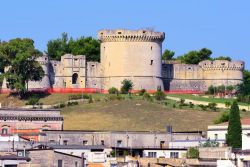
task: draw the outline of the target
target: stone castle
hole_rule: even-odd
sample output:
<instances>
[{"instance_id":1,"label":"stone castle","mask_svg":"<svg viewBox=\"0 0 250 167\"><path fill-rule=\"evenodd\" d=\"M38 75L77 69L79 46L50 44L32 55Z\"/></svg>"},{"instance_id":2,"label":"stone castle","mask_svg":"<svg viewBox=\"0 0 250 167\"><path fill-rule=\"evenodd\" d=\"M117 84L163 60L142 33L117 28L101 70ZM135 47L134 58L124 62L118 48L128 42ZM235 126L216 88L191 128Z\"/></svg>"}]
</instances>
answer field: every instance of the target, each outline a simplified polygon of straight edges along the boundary
<instances>
[{"instance_id":1,"label":"stone castle","mask_svg":"<svg viewBox=\"0 0 250 167\"><path fill-rule=\"evenodd\" d=\"M51 89L55 90L72 89L85 89L90 88L98 90L107 90L112 87L120 88L122 80L127 79L131 79L134 85L134 90L138 90L145 89L152 92L158 88L168 91L185 91L202 92L207 90L210 85L218 86L221 85L236 85L242 82L244 65L244 61L232 61L230 62L225 60L203 61L196 65L185 64L163 61L161 60L162 52L162 44L166 35L162 32L155 32L151 30L139 30L135 31L120 29L115 30L102 30L98 32L98 37L101 43L101 62L87 62L84 55L75 55L67 54L62 56L60 61L49 60L49 57L45 56L36 59L42 66L45 72L44 78L39 82L29 82L28 89L40 89L44 90ZM5 80L2 89L8 89L8 85Z\"/></svg>"}]
</instances>

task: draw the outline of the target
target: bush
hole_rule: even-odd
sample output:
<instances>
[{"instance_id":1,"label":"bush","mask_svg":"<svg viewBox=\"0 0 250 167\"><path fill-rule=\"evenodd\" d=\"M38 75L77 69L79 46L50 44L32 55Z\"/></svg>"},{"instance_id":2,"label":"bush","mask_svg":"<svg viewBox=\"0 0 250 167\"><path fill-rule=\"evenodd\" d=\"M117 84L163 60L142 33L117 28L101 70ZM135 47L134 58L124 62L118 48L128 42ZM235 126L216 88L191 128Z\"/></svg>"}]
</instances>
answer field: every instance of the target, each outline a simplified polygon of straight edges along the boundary
<instances>
[{"instance_id":1,"label":"bush","mask_svg":"<svg viewBox=\"0 0 250 167\"><path fill-rule=\"evenodd\" d=\"M121 83L122 84L121 91L122 94L128 94L133 88L133 82L132 81L128 79L124 79Z\"/></svg>"},{"instance_id":2,"label":"bush","mask_svg":"<svg viewBox=\"0 0 250 167\"><path fill-rule=\"evenodd\" d=\"M89 95L87 94L77 94L69 96L69 100L73 100L84 99L89 99Z\"/></svg>"},{"instance_id":3,"label":"bush","mask_svg":"<svg viewBox=\"0 0 250 167\"><path fill-rule=\"evenodd\" d=\"M219 117L219 118L214 121L215 124L219 124L225 122L227 122L229 119L229 112L228 111L224 111Z\"/></svg>"},{"instance_id":4,"label":"bush","mask_svg":"<svg viewBox=\"0 0 250 167\"><path fill-rule=\"evenodd\" d=\"M246 112L246 109L243 109L240 111L245 112Z\"/></svg>"},{"instance_id":5,"label":"bush","mask_svg":"<svg viewBox=\"0 0 250 167\"><path fill-rule=\"evenodd\" d=\"M78 102L76 101L71 101L73 102L68 102L67 105L68 106L78 105Z\"/></svg>"},{"instance_id":6,"label":"bush","mask_svg":"<svg viewBox=\"0 0 250 167\"><path fill-rule=\"evenodd\" d=\"M89 101L87 102L92 103L93 103L93 100L92 95L89 95Z\"/></svg>"},{"instance_id":7,"label":"bush","mask_svg":"<svg viewBox=\"0 0 250 167\"><path fill-rule=\"evenodd\" d=\"M110 94L118 94L119 92L117 88L113 87L109 89L108 92Z\"/></svg>"},{"instance_id":8,"label":"bush","mask_svg":"<svg viewBox=\"0 0 250 167\"><path fill-rule=\"evenodd\" d=\"M216 105L217 107L217 104L215 103L209 103L208 106L209 109L213 111L216 111L217 109Z\"/></svg>"},{"instance_id":9,"label":"bush","mask_svg":"<svg viewBox=\"0 0 250 167\"><path fill-rule=\"evenodd\" d=\"M189 158L194 159L199 158L199 150L196 148L192 147L188 149L187 154L187 158Z\"/></svg>"},{"instance_id":10,"label":"bush","mask_svg":"<svg viewBox=\"0 0 250 167\"><path fill-rule=\"evenodd\" d=\"M143 96L146 91L146 89L141 89L139 93L139 96Z\"/></svg>"},{"instance_id":11,"label":"bush","mask_svg":"<svg viewBox=\"0 0 250 167\"><path fill-rule=\"evenodd\" d=\"M59 106L59 108L64 108L66 105L64 103L60 103Z\"/></svg>"},{"instance_id":12,"label":"bush","mask_svg":"<svg viewBox=\"0 0 250 167\"><path fill-rule=\"evenodd\" d=\"M176 108L176 104L173 104L173 108Z\"/></svg>"},{"instance_id":13,"label":"bush","mask_svg":"<svg viewBox=\"0 0 250 167\"><path fill-rule=\"evenodd\" d=\"M149 93L145 92L143 96L143 99L149 101L153 101L153 100Z\"/></svg>"},{"instance_id":14,"label":"bush","mask_svg":"<svg viewBox=\"0 0 250 167\"><path fill-rule=\"evenodd\" d=\"M32 96L31 96L26 104L27 105L33 105L34 108L34 104L35 106L38 102L40 98L38 97L40 96L34 95Z\"/></svg>"},{"instance_id":15,"label":"bush","mask_svg":"<svg viewBox=\"0 0 250 167\"><path fill-rule=\"evenodd\" d=\"M228 108L231 106L231 102L227 101L225 103L225 107Z\"/></svg>"},{"instance_id":16,"label":"bush","mask_svg":"<svg viewBox=\"0 0 250 167\"><path fill-rule=\"evenodd\" d=\"M201 111L206 111L207 110L207 106L206 106L202 104L199 104L201 105L197 105L203 110Z\"/></svg>"},{"instance_id":17,"label":"bush","mask_svg":"<svg viewBox=\"0 0 250 167\"><path fill-rule=\"evenodd\" d=\"M157 101L160 101L165 100L165 95L163 91L162 93L162 91L158 89L155 93L154 96Z\"/></svg>"},{"instance_id":18,"label":"bush","mask_svg":"<svg viewBox=\"0 0 250 167\"><path fill-rule=\"evenodd\" d=\"M189 107L192 108L194 107L194 104L191 102L189 102Z\"/></svg>"}]
</instances>

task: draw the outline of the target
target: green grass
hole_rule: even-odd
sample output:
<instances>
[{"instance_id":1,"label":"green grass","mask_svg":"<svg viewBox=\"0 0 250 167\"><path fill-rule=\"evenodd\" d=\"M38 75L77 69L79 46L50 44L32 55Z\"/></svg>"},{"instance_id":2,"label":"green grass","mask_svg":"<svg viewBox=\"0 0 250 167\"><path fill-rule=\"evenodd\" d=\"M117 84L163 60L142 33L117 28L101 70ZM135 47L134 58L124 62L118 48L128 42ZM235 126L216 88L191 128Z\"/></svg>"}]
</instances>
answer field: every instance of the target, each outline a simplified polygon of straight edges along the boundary
<instances>
[{"instance_id":1,"label":"green grass","mask_svg":"<svg viewBox=\"0 0 250 167\"><path fill-rule=\"evenodd\" d=\"M171 103L167 106L160 104L143 100L123 100L119 101L117 100L105 102L97 102L89 104L82 104L75 106L67 107L62 109L62 114L64 117L64 128L68 130L84 130L130 130L134 131L139 130L144 130L155 131L153 130L165 131L167 125L172 124L175 131L205 130L207 127L207 125L213 124L213 121L219 116L220 112L204 112L192 109L185 108L181 109L177 108L172 108Z\"/></svg>"},{"instance_id":2,"label":"green grass","mask_svg":"<svg viewBox=\"0 0 250 167\"><path fill-rule=\"evenodd\" d=\"M202 101L213 103L223 103L223 104L228 101L232 103L235 99L231 98L230 99L222 98L215 98L211 96L203 97L207 95L202 96L204 95L199 96L201 95L194 96L196 95L186 94L168 94L167 96L175 97L185 99L189 99L193 100ZM240 102L237 104L242 105L248 106L248 104L246 103L242 103Z\"/></svg>"}]
</instances>

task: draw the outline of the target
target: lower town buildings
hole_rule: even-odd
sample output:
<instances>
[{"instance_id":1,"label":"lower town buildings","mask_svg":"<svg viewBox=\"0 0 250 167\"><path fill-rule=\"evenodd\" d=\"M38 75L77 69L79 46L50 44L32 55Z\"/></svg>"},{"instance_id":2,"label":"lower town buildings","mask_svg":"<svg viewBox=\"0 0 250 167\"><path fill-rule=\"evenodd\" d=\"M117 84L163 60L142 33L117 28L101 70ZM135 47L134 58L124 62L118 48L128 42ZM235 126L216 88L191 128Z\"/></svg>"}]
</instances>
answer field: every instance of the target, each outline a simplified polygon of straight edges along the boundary
<instances>
[{"instance_id":1,"label":"lower town buildings","mask_svg":"<svg viewBox=\"0 0 250 167\"><path fill-rule=\"evenodd\" d=\"M163 166L217 166L221 167L228 166L232 166L246 167L250 166L249 130L250 126L250 119L242 119L243 137L241 150L234 150L225 146L225 138L227 130L227 123L208 126L207 134L199 131L193 132L173 132L170 126L165 132L151 131L102 131L70 130L63 130L63 120L59 110L41 110L19 109L0 109L0 124L1 128L0 145L0 165L8 167L12 166L25 167L74 167L91 166L89 167L129 166L133 167L158 165ZM187 154L189 147L196 147L199 151L199 159L186 159ZM219 146L213 147L204 147L203 144L210 141L219 142Z\"/></svg>"}]
</instances>

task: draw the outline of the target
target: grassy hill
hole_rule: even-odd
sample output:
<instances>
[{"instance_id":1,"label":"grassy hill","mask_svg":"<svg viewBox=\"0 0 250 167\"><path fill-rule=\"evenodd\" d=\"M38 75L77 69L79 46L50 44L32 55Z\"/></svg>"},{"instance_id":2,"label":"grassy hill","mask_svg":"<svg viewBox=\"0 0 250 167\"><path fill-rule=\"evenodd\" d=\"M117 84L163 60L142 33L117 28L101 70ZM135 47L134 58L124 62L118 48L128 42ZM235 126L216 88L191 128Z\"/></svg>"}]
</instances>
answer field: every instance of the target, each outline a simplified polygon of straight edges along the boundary
<instances>
[{"instance_id":1,"label":"grassy hill","mask_svg":"<svg viewBox=\"0 0 250 167\"><path fill-rule=\"evenodd\" d=\"M173 130L178 131L205 130L209 124L213 124L213 121L218 117L219 113L217 112L205 112L186 109L176 109L159 104L146 101L142 100L123 100L119 101L118 100L114 101L104 102L99 102L87 104L82 104L75 106L67 107L61 110L65 120L64 124L64 128L68 130L78 129L95 130L133 130L131 131L140 130L158 130L163 131L166 129L166 125L170 124L173 125Z\"/></svg>"},{"instance_id":2,"label":"grassy hill","mask_svg":"<svg viewBox=\"0 0 250 167\"><path fill-rule=\"evenodd\" d=\"M125 100L116 100L112 99L106 100L109 95L99 94L93 94L94 103L79 103L79 105L71 106L63 108L61 113L64 117L64 129L69 130L130 130L128 131L147 130L153 131L157 130L162 131L166 130L166 125L172 125L174 130L179 131L206 130L207 125L213 124L213 121L222 113L220 112L203 111L198 107L191 108L188 106L179 107L179 104L174 101L167 100L168 105L143 100L141 96L135 96L131 99L124 95ZM54 94L42 97L39 101L44 104L55 104L67 101L72 94ZM20 100L16 97L0 94L0 102L3 104L8 104L9 107L19 107L24 105L28 100ZM249 112L241 112L242 117L249 117ZM222 109L217 111L223 111Z\"/></svg>"}]
</instances>

